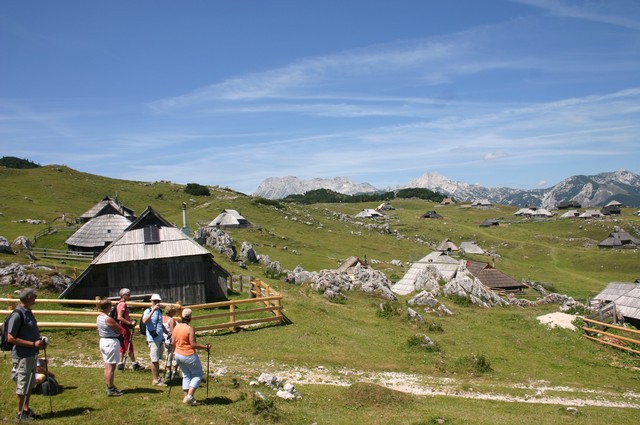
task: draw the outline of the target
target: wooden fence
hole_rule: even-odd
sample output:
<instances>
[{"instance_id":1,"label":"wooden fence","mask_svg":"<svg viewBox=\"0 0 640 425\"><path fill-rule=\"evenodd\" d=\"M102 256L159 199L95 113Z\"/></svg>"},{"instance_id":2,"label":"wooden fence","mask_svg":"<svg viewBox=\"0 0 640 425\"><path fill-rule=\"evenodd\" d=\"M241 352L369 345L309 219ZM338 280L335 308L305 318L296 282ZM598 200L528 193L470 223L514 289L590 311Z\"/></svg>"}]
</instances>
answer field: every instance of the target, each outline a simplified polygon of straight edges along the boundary
<instances>
[{"instance_id":1,"label":"wooden fence","mask_svg":"<svg viewBox=\"0 0 640 425\"><path fill-rule=\"evenodd\" d=\"M640 350L639 350L626 346L627 343L640 347L640 340L608 332L609 329L613 329L640 338L640 330L635 330L612 324L598 321L584 317L581 319L587 324L581 328L585 333L583 336L588 339L592 340L604 345L610 346L640 355Z\"/></svg>"},{"instance_id":2,"label":"wooden fence","mask_svg":"<svg viewBox=\"0 0 640 425\"><path fill-rule=\"evenodd\" d=\"M282 313L282 295L273 290L270 286L260 280L251 281L252 287L249 298L204 304L190 305L182 305L178 303L163 303L163 305L173 304L179 309L175 317L179 321L181 309L188 307L194 311L192 322L195 331L200 331L216 329L236 329L245 326L266 323L273 323L282 324L287 322L286 318ZM37 318L39 328L60 328L97 329L95 318L100 314L98 306L100 300L42 299L37 299L33 311ZM36 307L40 304L55 304L96 307L94 311L64 310L41 310ZM0 298L0 303L8 303L8 310L0 310L1 315L8 315L20 301L13 298ZM150 302L142 302L130 301L126 303L132 308L145 308L151 306ZM77 321L46 321L42 319L57 316L70 317ZM225 310L214 313L206 312L197 316L196 311L210 309ZM132 318L141 319L142 313L131 313ZM195 325L196 321L207 322L199 326ZM258 304L256 308L248 308L252 304ZM219 321L227 317L227 321ZM87 321L82 321L89 318L93 320Z\"/></svg>"},{"instance_id":3,"label":"wooden fence","mask_svg":"<svg viewBox=\"0 0 640 425\"><path fill-rule=\"evenodd\" d=\"M70 261L93 261L95 254L88 252L81 252L62 250L53 249L47 248L33 248L32 252L36 257Z\"/></svg>"}]
</instances>

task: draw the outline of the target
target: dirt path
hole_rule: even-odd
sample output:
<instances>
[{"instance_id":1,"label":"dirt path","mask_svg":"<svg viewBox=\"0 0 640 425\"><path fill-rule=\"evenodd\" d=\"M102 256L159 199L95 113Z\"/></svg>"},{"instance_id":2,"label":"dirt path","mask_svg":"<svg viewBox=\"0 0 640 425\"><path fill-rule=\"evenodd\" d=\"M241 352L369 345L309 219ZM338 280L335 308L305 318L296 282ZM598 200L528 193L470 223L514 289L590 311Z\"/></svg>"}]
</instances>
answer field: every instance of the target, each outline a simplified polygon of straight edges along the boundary
<instances>
[{"instance_id":1,"label":"dirt path","mask_svg":"<svg viewBox=\"0 0 640 425\"><path fill-rule=\"evenodd\" d=\"M348 369L330 370L321 366L312 369L293 366L267 365L261 369L256 369L257 365L252 365L252 371L259 370L282 378L287 382L297 385L324 385L347 386L357 382L373 383L395 390L416 395L437 396L435 395L495 401L576 406L614 407L640 409L640 393L629 392L622 395L615 392L603 390L589 390L566 387L554 387L543 381L531 382L522 384L484 385L482 389L467 388L469 382L450 378L440 378L407 373L389 372L372 372ZM218 363L212 372L219 376L232 375L242 372L227 364Z\"/></svg>"},{"instance_id":2,"label":"dirt path","mask_svg":"<svg viewBox=\"0 0 640 425\"><path fill-rule=\"evenodd\" d=\"M634 392L621 393L605 390L594 390L566 387L551 386L546 381L533 381L524 383L492 384L484 384L476 389L472 388L467 380L435 377L408 373L367 371L343 368L334 370L320 366L309 368L271 363L257 364L234 357L233 359L219 359L211 363L210 373L215 376L247 377L247 379L255 379L263 372L282 378L285 382L297 385L321 385L348 386L357 382L371 383L406 393L423 396L443 396L496 401L541 404L547 404L577 407L584 406L640 409L640 393ZM72 360L59 361L53 357L50 361L54 366L102 368L102 361Z\"/></svg>"}]
</instances>

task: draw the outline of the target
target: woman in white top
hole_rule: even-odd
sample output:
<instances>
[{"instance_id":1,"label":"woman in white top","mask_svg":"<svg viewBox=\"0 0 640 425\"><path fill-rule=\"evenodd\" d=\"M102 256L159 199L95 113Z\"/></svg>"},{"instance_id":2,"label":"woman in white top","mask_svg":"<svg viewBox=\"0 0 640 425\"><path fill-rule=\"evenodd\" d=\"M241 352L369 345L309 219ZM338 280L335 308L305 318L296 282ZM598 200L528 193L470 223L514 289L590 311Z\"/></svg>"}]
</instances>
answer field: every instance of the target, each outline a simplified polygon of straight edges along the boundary
<instances>
[{"instance_id":1,"label":"woman in white top","mask_svg":"<svg viewBox=\"0 0 640 425\"><path fill-rule=\"evenodd\" d=\"M124 329L112 318L107 314L111 311L112 305L110 300L105 298L100 301L99 306L101 311L97 318L97 328L100 339L100 349L103 359L105 367L104 374L104 378L107 389L106 391L108 396L121 396L122 392L117 389L114 385L114 378L116 366L120 359L120 338Z\"/></svg>"}]
</instances>

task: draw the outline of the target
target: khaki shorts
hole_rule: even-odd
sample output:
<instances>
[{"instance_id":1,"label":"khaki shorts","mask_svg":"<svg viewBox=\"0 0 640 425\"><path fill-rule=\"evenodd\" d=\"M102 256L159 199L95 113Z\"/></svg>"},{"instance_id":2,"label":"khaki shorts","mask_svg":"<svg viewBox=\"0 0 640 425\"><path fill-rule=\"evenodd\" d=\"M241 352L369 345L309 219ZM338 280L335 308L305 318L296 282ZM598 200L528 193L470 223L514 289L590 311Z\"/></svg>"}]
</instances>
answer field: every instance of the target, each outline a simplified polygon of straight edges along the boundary
<instances>
[{"instance_id":1,"label":"khaki shorts","mask_svg":"<svg viewBox=\"0 0 640 425\"><path fill-rule=\"evenodd\" d=\"M16 395L28 395L35 386L35 374L36 356L32 357L22 358L21 357L15 365Z\"/></svg>"},{"instance_id":2,"label":"khaki shorts","mask_svg":"<svg viewBox=\"0 0 640 425\"><path fill-rule=\"evenodd\" d=\"M164 342L163 340L158 342L153 341L149 342L148 343L150 350L150 356L151 362L158 362L162 359L164 352Z\"/></svg>"}]
</instances>

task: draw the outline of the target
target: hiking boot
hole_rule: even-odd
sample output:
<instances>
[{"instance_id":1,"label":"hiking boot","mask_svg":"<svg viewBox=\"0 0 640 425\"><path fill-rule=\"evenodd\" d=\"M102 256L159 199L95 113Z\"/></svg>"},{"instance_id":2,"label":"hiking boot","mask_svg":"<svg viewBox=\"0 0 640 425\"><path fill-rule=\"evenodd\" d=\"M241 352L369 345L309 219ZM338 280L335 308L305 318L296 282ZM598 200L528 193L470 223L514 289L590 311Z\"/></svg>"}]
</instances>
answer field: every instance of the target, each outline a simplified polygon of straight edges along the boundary
<instances>
[{"instance_id":1,"label":"hiking boot","mask_svg":"<svg viewBox=\"0 0 640 425\"><path fill-rule=\"evenodd\" d=\"M107 392L106 390L107 396L114 397L118 397L123 395L123 393L114 386L114 387L107 388Z\"/></svg>"},{"instance_id":2,"label":"hiking boot","mask_svg":"<svg viewBox=\"0 0 640 425\"><path fill-rule=\"evenodd\" d=\"M192 395L188 395L184 397L183 402L185 404L191 405L195 405L198 403Z\"/></svg>"},{"instance_id":3,"label":"hiking boot","mask_svg":"<svg viewBox=\"0 0 640 425\"><path fill-rule=\"evenodd\" d=\"M33 418L31 419L36 419L38 418L38 414L37 416L34 411L29 408L30 409L25 410L22 412L23 418L27 416Z\"/></svg>"},{"instance_id":4,"label":"hiking boot","mask_svg":"<svg viewBox=\"0 0 640 425\"><path fill-rule=\"evenodd\" d=\"M145 369L145 367L140 365L140 364L136 362L132 364L132 369L135 371L141 371Z\"/></svg>"},{"instance_id":5,"label":"hiking boot","mask_svg":"<svg viewBox=\"0 0 640 425\"><path fill-rule=\"evenodd\" d=\"M15 419L18 421L31 421L35 419L35 417L31 416L28 415L27 412L23 411L23 412L17 414Z\"/></svg>"},{"instance_id":6,"label":"hiking boot","mask_svg":"<svg viewBox=\"0 0 640 425\"><path fill-rule=\"evenodd\" d=\"M122 363L118 363L116 367L117 370L124 371L124 364Z\"/></svg>"}]
</instances>

